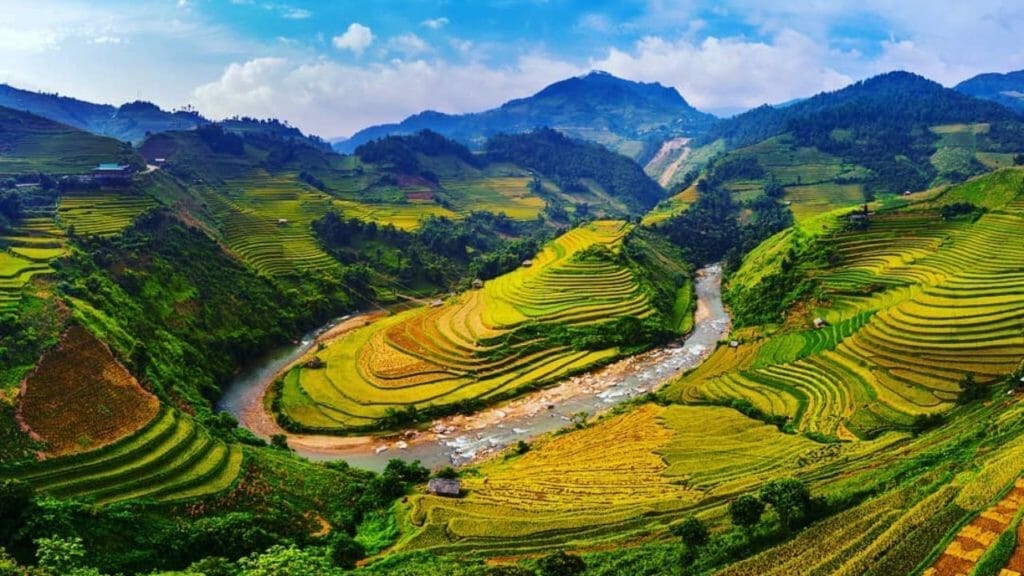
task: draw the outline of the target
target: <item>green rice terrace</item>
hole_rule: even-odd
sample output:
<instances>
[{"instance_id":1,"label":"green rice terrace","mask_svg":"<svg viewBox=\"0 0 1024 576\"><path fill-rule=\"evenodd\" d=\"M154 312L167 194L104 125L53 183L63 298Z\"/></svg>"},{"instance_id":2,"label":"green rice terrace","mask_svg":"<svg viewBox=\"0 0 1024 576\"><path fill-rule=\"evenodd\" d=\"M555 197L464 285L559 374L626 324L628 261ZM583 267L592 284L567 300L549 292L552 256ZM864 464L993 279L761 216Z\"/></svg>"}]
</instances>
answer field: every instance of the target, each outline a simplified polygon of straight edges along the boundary
<instances>
[{"instance_id":1,"label":"green rice terrace","mask_svg":"<svg viewBox=\"0 0 1024 576\"><path fill-rule=\"evenodd\" d=\"M964 217L944 221L934 206L940 199L895 212L874 213L866 230L838 230L818 241L842 261L840 269L808 270L808 276L818 285L820 296L800 322L821 318L829 327L745 343L740 349L718 351L738 358L736 368L723 372L709 364L674 388L679 397L692 401L743 399L768 414L784 417L797 429L846 438L867 437L892 426L908 426L915 417L947 411L956 400L964 373L971 373L982 382L993 382L1015 369L1024 353L1024 293L1020 271L1024 266L1024 241L1020 234L1024 220L1002 207L974 220Z\"/></svg>"},{"instance_id":2,"label":"green rice terrace","mask_svg":"<svg viewBox=\"0 0 1024 576\"><path fill-rule=\"evenodd\" d=\"M599 221L564 234L522 267L445 302L400 313L345 336L318 354L326 368L299 368L287 373L275 402L285 423L302 429L339 430L368 428L395 411L434 407L470 401L492 401L607 361L621 354L616 347L582 347L556 334L553 330L582 329L619 318L644 319L655 311L630 269L615 263L614 255L630 227L619 221Z\"/></svg>"}]
</instances>

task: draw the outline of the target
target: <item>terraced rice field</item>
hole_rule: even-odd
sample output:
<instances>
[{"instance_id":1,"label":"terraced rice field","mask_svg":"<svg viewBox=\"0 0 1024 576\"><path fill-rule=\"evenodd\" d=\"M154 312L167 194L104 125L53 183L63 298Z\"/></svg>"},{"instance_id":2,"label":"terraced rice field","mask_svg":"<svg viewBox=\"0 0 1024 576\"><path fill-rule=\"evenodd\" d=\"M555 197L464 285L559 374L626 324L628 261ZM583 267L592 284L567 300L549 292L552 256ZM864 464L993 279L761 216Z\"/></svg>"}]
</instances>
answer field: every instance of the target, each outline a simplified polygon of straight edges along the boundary
<instances>
[{"instance_id":1,"label":"terraced rice field","mask_svg":"<svg viewBox=\"0 0 1024 576\"><path fill-rule=\"evenodd\" d=\"M812 333L776 337L760 346L757 360L744 367L718 374L698 373L678 386L680 397L693 402L742 398L767 413L789 417L795 429L845 437L864 436L889 427L907 425L913 416L947 411L957 396L960 382L968 372L985 384L1015 370L1024 352L1024 218L995 212L975 222L944 222L932 211L906 211L875 216L868 231L841 232L829 240L844 262L841 268L816 277L830 303L817 312L833 324L828 330L842 330L841 339L826 332L814 341L802 341Z\"/></svg>"},{"instance_id":2,"label":"terraced rice field","mask_svg":"<svg viewBox=\"0 0 1024 576\"><path fill-rule=\"evenodd\" d=\"M444 188L458 198L455 203L456 210L460 212L483 211L506 214L510 218L520 220L530 220L536 218L546 206L542 198L533 195L528 188L532 178L524 177L494 177L477 180L449 182L442 180Z\"/></svg>"},{"instance_id":3,"label":"terraced rice field","mask_svg":"<svg viewBox=\"0 0 1024 576\"><path fill-rule=\"evenodd\" d=\"M18 417L33 436L45 442L49 454L59 456L96 449L138 430L155 416L159 408L159 400L152 394L144 390L125 368L113 357L109 348L81 326L72 326L63 336L58 346L46 353L24 382L19 396ZM69 405L75 405L75 410L68 410Z\"/></svg>"},{"instance_id":4,"label":"terraced rice field","mask_svg":"<svg viewBox=\"0 0 1024 576\"><path fill-rule=\"evenodd\" d=\"M548 245L530 264L486 283L483 288L458 295L442 306L410 310L345 335L318 355L328 364L325 369L302 369L286 377L280 399L283 414L307 428L336 429L371 427L391 409L443 405L471 399L493 400L614 358L618 349L593 350L546 342L535 324L559 324L579 327L625 316L644 317L655 312L629 270L606 260L585 260L573 257L587 247L600 246L615 252L629 227L621 222L603 221L569 232Z\"/></svg>"},{"instance_id":5,"label":"terraced rice field","mask_svg":"<svg viewBox=\"0 0 1024 576\"><path fill-rule=\"evenodd\" d=\"M34 276L53 272L48 262L66 253L64 232L56 226L52 216L33 216L20 219L10 235L0 237L0 242L8 246L7 252L0 251L0 313L15 311L20 301L24 287Z\"/></svg>"},{"instance_id":6,"label":"terraced rice field","mask_svg":"<svg viewBox=\"0 0 1024 576\"><path fill-rule=\"evenodd\" d=\"M443 207L431 201L412 201L402 204L365 203L352 200L335 200L334 205L346 216L383 225L390 224L400 229L409 231L414 230L420 226L423 219L429 216L436 216L456 219L460 217L459 213Z\"/></svg>"},{"instance_id":7,"label":"terraced rice field","mask_svg":"<svg viewBox=\"0 0 1024 576\"><path fill-rule=\"evenodd\" d=\"M297 271L337 270L338 264L319 247L310 227L311 222L326 213L332 202L328 196L298 181L296 175L290 173L274 175L258 171L245 178L231 180L218 190L206 189L201 192L208 206L220 222L224 239L230 249L256 270L267 275L276 276L291 274Z\"/></svg>"},{"instance_id":8,"label":"terraced rice field","mask_svg":"<svg viewBox=\"0 0 1024 576\"><path fill-rule=\"evenodd\" d=\"M117 234L130 225L132 221L146 210L155 206L156 202L148 196L133 194L122 194L110 192L85 195L66 195L61 198L57 209L58 219L65 228L81 236L111 236Z\"/></svg>"},{"instance_id":9,"label":"terraced rice field","mask_svg":"<svg viewBox=\"0 0 1024 576\"><path fill-rule=\"evenodd\" d=\"M730 409L715 407L657 406L649 403L629 413L601 421L583 430L551 438L520 457L481 464L479 473L463 477L464 498L456 500L430 495L413 498L408 518L417 529L401 546L405 549L427 548L440 553L473 550L491 554L535 552L579 541L592 542L608 536L624 537L678 517L685 508L701 510L751 489L765 481L801 469L809 472L830 470L836 463L857 458L854 447L824 447L803 437L781 434L776 428L749 419Z\"/></svg>"},{"instance_id":10,"label":"terraced rice field","mask_svg":"<svg viewBox=\"0 0 1024 576\"><path fill-rule=\"evenodd\" d=\"M190 418L168 408L163 408L140 430L114 443L98 449L65 457L0 468L0 477L13 477L27 481L38 491L61 498L82 498L105 504L132 499L152 499L163 503L191 499L219 492L230 487L240 472L243 456L241 448L236 445L229 446L213 438Z\"/></svg>"}]
</instances>

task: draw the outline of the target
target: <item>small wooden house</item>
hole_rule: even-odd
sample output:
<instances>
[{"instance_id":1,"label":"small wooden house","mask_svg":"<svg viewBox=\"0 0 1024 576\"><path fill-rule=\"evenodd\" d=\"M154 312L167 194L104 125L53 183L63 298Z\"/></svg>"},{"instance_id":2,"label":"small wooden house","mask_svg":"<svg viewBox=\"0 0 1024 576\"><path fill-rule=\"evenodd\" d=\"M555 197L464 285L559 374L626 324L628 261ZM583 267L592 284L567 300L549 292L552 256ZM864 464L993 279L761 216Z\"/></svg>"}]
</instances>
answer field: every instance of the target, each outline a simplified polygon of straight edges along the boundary
<instances>
[{"instance_id":1,"label":"small wooden house","mask_svg":"<svg viewBox=\"0 0 1024 576\"><path fill-rule=\"evenodd\" d=\"M428 492L439 496L458 497L461 495L461 482L457 479L450 479L436 478L429 481L427 487Z\"/></svg>"},{"instance_id":2,"label":"small wooden house","mask_svg":"<svg viewBox=\"0 0 1024 576\"><path fill-rule=\"evenodd\" d=\"M305 367L311 369L320 369L325 368L326 364L319 356L314 356L313 358L306 362Z\"/></svg>"},{"instance_id":3,"label":"small wooden house","mask_svg":"<svg viewBox=\"0 0 1024 576\"><path fill-rule=\"evenodd\" d=\"M532 266L532 260L528 259L522 262L522 267L526 268Z\"/></svg>"},{"instance_id":4,"label":"small wooden house","mask_svg":"<svg viewBox=\"0 0 1024 576\"><path fill-rule=\"evenodd\" d=\"M474 279L471 284L473 289L480 289L483 287L484 283L482 280L478 279Z\"/></svg>"},{"instance_id":5,"label":"small wooden house","mask_svg":"<svg viewBox=\"0 0 1024 576\"><path fill-rule=\"evenodd\" d=\"M278 227L279 226L287 226L289 222L288 219L283 218L279 218L277 222Z\"/></svg>"},{"instance_id":6,"label":"small wooden house","mask_svg":"<svg viewBox=\"0 0 1024 576\"><path fill-rule=\"evenodd\" d=\"M816 329L820 329L826 326L827 326L827 322L822 318L821 317L817 317L813 319L813 324L815 328Z\"/></svg>"}]
</instances>

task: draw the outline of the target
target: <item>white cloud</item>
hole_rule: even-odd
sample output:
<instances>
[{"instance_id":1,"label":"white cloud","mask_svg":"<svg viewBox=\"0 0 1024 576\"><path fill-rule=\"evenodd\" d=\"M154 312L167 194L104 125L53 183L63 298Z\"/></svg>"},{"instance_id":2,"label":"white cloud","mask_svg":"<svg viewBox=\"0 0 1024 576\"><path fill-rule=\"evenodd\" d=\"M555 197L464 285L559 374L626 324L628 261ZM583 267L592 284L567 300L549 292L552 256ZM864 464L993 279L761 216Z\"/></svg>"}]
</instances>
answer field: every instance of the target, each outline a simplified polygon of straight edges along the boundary
<instances>
[{"instance_id":1,"label":"white cloud","mask_svg":"<svg viewBox=\"0 0 1024 576\"><path fill-rule=\"evenodd\" d=\"M307 19L312 16L312 12L308 10L299 8L289 7L283 9L282 13L282 17L286 19L299 20Z\"/></svg>"},{"instance_id":2,"label":"white cloud","mask_svg":"<svg viewBox=\"0 0 1024 576\"><path fill-rule=\"evenodd\" d=\"M190 4L190 0L177 0L177 4L178 8L186 9L189 8Z\"/></svg>"},{"instance_id":3,"label":"white cloud","mask_svg":"<svg viewBox=\"0 0 1024 576\"><path fill-rule=\"evenodd\" d=\"M89 42L93 44L116 44L127 43L127 40L121 38L116 36L103 35L91 39Z\"/></svg>"},{"instance_id":4,"label":"white cloud","mask_svg":"<svg viewBox=\"0 0 1024 576\"><path fill-rule=\"evenodd\" d=\"M333 37L333 44L336 48L350 50L360 56L364 51L373 42L373 35L370 28L358 23L351 23L344 34Z\"/></svg>"},{"instance_id":5,"label":"white cloud","mask_svg":"<svg viewBox=\"0 0 1024 576\"><path fill-rule=\"evenodd\" d=\"M421 22L421 25L434 30L438 30L449 24L450 20L446 17L437 17L439 18L428 19Z\"/></svg>"},{"instance_id":6,"label":"white cloud","mask_svg":"<svg viewBox=\"0 0 1024 576\"><path fill-rule=\"evenodd\" d=\"M350 134L369 125L398 121L411 114L430 108L451 113L478 111L494 107L510 99L526 96L555 81L584 72L581 68L541 55L527 55L504 67L494 68L475 63L462 65L420 60L390 62L360 66L346 65L324 59L298 62L275 58L262 58L229 65L219 79L196 89L193 94L194 102L203 113L216 118L239 114L261 117L273 116L286 119L305 131L329 137Z\"/></svg>"},{"instance_id":7,"label":"white cloud","mask_svg":"<svg viewBox=\"0 0 1024 576\"><path fill-rule=\"evenodd\" d=\"M601 33L607 33L612 31L614 27L612 21L607 15L599 13L588 13L581 16L577 23L577 27L584 30Z\"/></svg>"},{"instance_id":8,"label":"white cloud","mask_svg":"<svg viewBox=\"0 0 1024 576\"><path fill-rule=\"evenodd\" d=\"M391 38L388 42L388 47L393 50L401 53L408 57L418 55L429 51L430 47L423 39L414 34L410 33Z\"/></svg>"},{"instance_id":9,"label":"white cloud","mask_svg":"<svg viewBox=\"0 0 1024 576\"><path fill-rule=\"evenodd\" d=\"M851 78L828 65L829 49L794 31L784 29L770 43L745 41L741 39L708 37L698 44L685 38L673 41L654 36L643 38L629 52L611 48L605 57L591 60L591 67L604 70L623 77L639 81L656 81L676 87L689 102L698 108L714 110L749 108L765 103L777 103L827 90L837 89L851 82Z\"/></svg>"},{"instance_id":10,"label":"white cloud","mask_svg":"<svg viewBox=\"0 0 1024 576\"><path fill-rule=\"evenodd\" d=\"M40 52L57 48L64 35L56 29L28 29L0 26L0 51L23 52Z\"/></svg>"}]
</instances>

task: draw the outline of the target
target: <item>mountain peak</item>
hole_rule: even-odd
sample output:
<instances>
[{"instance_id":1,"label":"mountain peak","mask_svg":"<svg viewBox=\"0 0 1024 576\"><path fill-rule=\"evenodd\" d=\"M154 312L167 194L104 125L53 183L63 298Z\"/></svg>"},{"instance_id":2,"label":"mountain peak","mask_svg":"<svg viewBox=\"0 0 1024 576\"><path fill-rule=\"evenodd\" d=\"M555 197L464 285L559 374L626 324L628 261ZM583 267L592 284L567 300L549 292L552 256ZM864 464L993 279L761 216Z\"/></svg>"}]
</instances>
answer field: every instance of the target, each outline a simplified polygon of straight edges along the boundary
<instances>
[{"instance_id":1,"label":"mountain peak","mask_svg":"<svg viewBox=\"0 0 1024 576\"><path fill-rule=\"evenodd\" d=\"M494 109L472 114L448 115L426 111L411 116L397 124L375 126L362 130L343 143L335 144L339 151L350 152L363 143L392 134L411 134L423 129L429 129L473 147L481 145L488 137L498 133L525 133L540 127L550 127L570 136L597 142L636 158L649 148L648 142L679 136L692 136L703 132L716 120L714 116L699 111L690 106L675 88L623 79L601 70L593 70L581 76L572 77L551 84L531 96L512 100Z\"/></svg>"}]
</instances>

